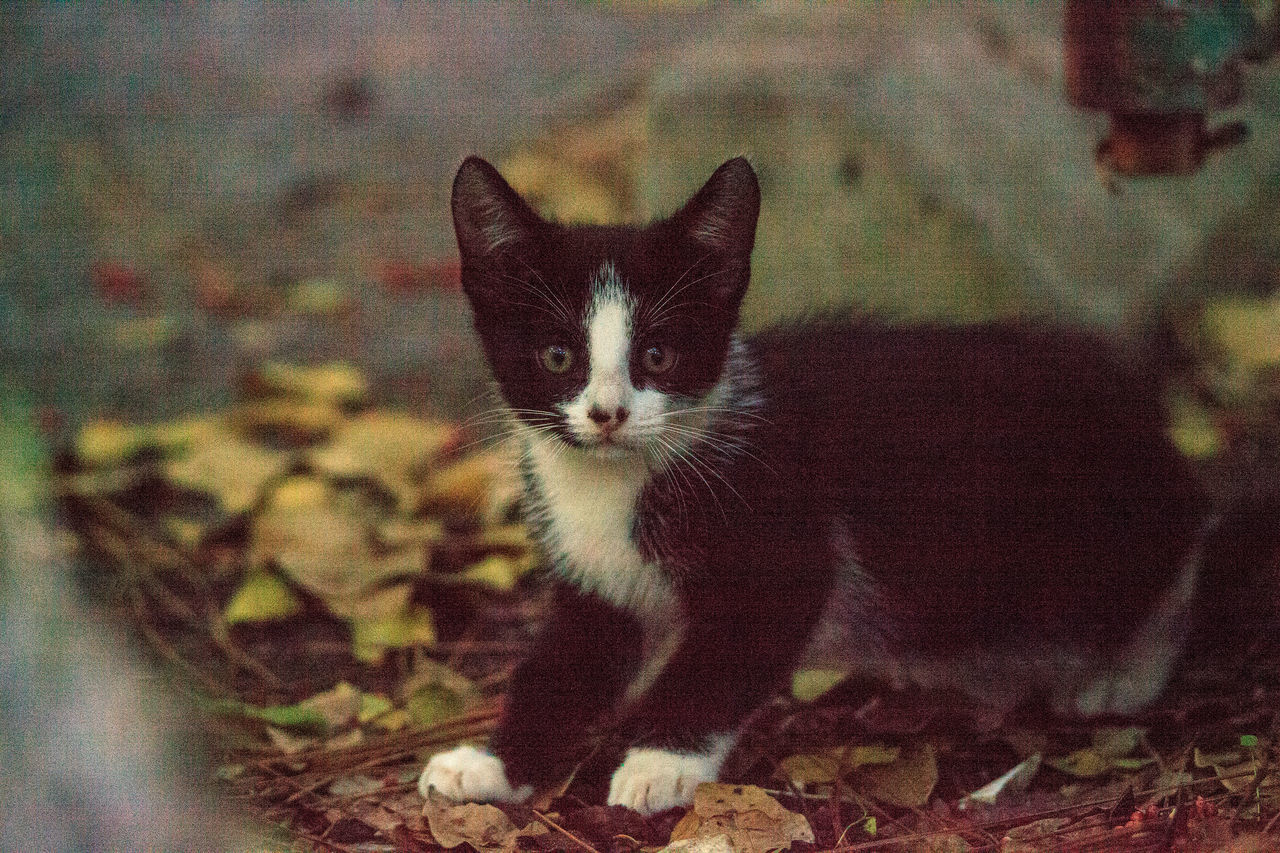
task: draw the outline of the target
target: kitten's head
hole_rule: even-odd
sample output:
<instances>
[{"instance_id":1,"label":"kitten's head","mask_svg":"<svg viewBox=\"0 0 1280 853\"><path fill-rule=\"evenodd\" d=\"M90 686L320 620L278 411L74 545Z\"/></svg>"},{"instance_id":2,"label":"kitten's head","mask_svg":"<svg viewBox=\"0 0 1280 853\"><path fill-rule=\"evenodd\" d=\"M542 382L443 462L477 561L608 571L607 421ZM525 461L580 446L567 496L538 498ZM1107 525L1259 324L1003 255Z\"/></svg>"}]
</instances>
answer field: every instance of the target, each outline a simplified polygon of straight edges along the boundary
<instances>
[{"instance_id":1,"label":"kitten's head","mask_svg":"<svg viewBox=\"0 0 1280 853\"><path fill-rule=\"evenodd\" d=\"M527 428L606 457L648 452L663 456L687 444L715 399L749 277L749 265L759 204L759 186L751 166L742 157L725 162L679 212L646 227L565 226L542 219L486 161L471 156L461 165L453 185L452 209L461 256L463 288L473 307L476 328L505 400Z\"/></svg>"}]
</instances>

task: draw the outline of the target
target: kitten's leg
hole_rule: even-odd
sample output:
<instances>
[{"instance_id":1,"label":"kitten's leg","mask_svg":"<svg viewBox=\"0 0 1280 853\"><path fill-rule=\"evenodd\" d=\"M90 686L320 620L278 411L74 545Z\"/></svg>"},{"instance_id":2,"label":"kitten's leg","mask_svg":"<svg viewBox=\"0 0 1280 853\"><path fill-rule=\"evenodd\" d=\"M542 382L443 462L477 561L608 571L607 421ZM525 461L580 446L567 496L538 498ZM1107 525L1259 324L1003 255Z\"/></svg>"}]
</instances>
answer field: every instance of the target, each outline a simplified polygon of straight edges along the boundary
<instances>
[{"instance_id":1,"label":"kitten's leg","mask_svg":"<svg viewBox=\"0 0 1280 853\"><path fill-rule=\"evenodd\" d=\"M514 673L498 726L487 751L468 745L431 757L420 778L419 790L425 795L429 786L459 800L508 801L526 798L533 788L561 780L571 769L574 751L585 729L615 704L639 664L642 642L641 628L632 616L595 597L562 585L557 588L553 609L531 652Z\"/></svg>"},{"instance_id":2,"label":"kitten's leg","mask_svg":"<svg viewBox=\"0 0 1280 853\"><path fill-rule=\"evenodd\" d=\"M819 616L825 597L822 581L800 579L797 585L781 584L772 590L751 590L752 601L716 602L709 611L691 613L681 646L630 716L630 723L641 733L612 778L608 801L647 814L690 803L698 783L714 781L745 717L785 683ZM732 589L717 592L721 598L735 597ZM780 562L773 565L794 566L796 562Z\"/></svg>"}]
</instances>

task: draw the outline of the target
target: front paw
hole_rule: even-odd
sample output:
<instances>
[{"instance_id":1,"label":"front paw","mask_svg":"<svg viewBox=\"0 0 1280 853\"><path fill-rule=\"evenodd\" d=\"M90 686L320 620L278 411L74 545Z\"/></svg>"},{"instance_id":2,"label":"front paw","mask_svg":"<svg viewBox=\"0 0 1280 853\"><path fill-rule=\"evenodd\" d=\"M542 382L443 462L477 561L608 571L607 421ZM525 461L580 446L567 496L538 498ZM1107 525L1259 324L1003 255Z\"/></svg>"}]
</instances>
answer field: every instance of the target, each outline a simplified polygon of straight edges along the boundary
<instances>
[{"instance_id":1,"label":"front paw","mask_svg":"<svg viewBox=\"0 0 1280 853\"><path fill-rule=\"evenodd\" d=\"M525 785L513 789L508 781L502 760L496 756L470 745L462 745L452 750L432 756L421 774L418 785L419 792L425 797L431 787L448 797L457 801L510 802L526 799L532 792L531 786Z\"/></svg>"},{"instance_id":2,"label":"front paw","mask_svg":"<svg viewBox=\"0 0 1280 853\"><path fill-rule=\"evenodd\" d=\"M612 778L607 804L625 806L647 816L671 808L685 806L692 802L694 792L699 784L716 780L725 751L715 750L709 753L684 753L652 748L631 748Z\"/></svg>"}]
</instances>

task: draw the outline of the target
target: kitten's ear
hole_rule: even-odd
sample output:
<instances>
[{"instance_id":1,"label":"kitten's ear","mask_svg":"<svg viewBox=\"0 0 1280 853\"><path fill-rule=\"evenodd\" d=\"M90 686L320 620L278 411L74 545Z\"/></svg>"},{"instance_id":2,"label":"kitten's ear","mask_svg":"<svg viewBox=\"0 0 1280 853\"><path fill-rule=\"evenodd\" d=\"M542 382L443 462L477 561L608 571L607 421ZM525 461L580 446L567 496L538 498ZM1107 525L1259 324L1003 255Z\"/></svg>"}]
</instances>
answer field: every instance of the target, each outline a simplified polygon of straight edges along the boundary
<instances>
[{"instance_id":1,"label":"kitten's ear","mask_svg":"<svg viewBox=\"0 0 1280 853\"><path fill-rule=\"evenodd\" d=\"M460 166L454 180L452 192L452 212L460 253L464 261L478 262L503 250L509 250L525 240L540 219L528 204L516 193L491 164L479 157L469 156Z\"/></svg>"},{"instance_id":2,"label":"kitten's ear","mask_svg":"<svg viewBox=\"0 0 1280 853\"><path fill-rule=\"evenodd\" d=\"M671 221L696 243L714 252L726 260L748 263L753 246L760 201L759 185L754 170L744 157L738 157L723 163L682 209L671 217Z\"/></svg>"}]
</instances>

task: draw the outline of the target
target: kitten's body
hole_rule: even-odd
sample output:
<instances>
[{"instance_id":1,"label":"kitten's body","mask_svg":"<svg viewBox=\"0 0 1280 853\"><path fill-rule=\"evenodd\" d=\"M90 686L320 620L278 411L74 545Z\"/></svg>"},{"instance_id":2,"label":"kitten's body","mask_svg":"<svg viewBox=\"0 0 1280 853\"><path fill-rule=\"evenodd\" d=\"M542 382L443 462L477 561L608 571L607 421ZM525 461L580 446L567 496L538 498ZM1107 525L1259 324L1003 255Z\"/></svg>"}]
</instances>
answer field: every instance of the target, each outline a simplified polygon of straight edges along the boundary
<instances>
[{"instance_id":1,"label":"kitten's body","mask_svg":"<svg viewBox=\"0 0 1280 853\"><path fill-rule=\"evenodd\" d=\"M490 755L467 747L432 759L421 779L459 797L511 799L565 771L569 740L635 693L624 722L635 743L614 778L609 800L649 812L688 801L697 783L714 777L741 721L807 657L824 655L896 682L961 688L1003 708L1040 691L1062 712L1130 712L1155 698L1180 648L1204 521L1196 490L1164 433L1157 388L1084 334L1007 323L966 328L896 327L834 319L779 327L740 341L735 335L737 308L747 283L759 190L745 161L730 161L679 214L645 229L565 228L540 221L483 161L468 160L455 183L454 207L467 289L481 339L525 447L523 465L530 515L557 570L556 605L535 650L517 672ZM678 642L662 670L634 690L646 653L672 634Z\"/></svg>"}]
</instances>

